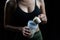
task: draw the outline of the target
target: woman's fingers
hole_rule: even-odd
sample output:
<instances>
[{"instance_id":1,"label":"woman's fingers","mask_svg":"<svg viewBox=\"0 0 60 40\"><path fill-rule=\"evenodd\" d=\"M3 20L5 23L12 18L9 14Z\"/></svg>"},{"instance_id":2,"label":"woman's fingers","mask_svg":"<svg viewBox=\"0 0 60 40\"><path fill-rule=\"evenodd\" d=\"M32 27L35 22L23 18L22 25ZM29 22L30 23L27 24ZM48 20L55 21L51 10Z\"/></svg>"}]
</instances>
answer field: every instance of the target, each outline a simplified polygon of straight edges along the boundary
<instances>
[{"instance_id":1,"label":"woman's fingers","mask_svg":"<svg viewBox=\"0 0 60 40\"><path fill-rule=\"evenodd\" d=\"M26 36L30 36L31 34L31 33L30 29L25 27L24 29L23 27L23 35Z\"/></svg>"},{"instance_id":2,"label":"woman's fingers","mask_svg":"<svg viewBox=\"0 0 60 40\"><path fill-rule=\"evenodd\" d=\"M32 34L25 31L23 33L24 36L30 36Z\"/></svg>"},{"instance_id":3,"label":"woman's fingers","mask_svg":"<svg viewBox=\"0 0 60 40\"><path fill-rule=\"evenodd\" d=\"M31 35L31 31L26 29L25 30L25 34L27 35Z\"/></svg>"},{"instance_id":4,"label":"woman's fingers","mask_svg":"<svg viewBox=\"0 0 60 40\"><path fill-rule=\"evenodd\" d=\"M30 31L29 30L25 30L25 32L30 33Z\"/></svg>"},{"instance_id":5,"label":"woman's fingers","mask_svg":"<svg viewBox=\"0 0 60 40\"><path fill-rule=\"evenodd\" d=\"M24 36L28 36L24 33L23 34Z\"/></svg>"},{"instance_id":6,"label":"woman's fingers","mask_svg":"<svg viewBox=\"0 0 60 40\"><path fill-rule=\"evenodd\" d=\"M25 32L24 34L28 36L32 34L30 33Z\"/></svg>"},{"instance_id":7,"label":"woman's fingers","mask_svg":"<svg viewBox=\"0 0 60 40\"><path fill-rule=\"evenodd\" d=\"M42 21L47 23L47 19L46 14L42 14L38 15L38 16Z\"/></svg>"}]
</instances>

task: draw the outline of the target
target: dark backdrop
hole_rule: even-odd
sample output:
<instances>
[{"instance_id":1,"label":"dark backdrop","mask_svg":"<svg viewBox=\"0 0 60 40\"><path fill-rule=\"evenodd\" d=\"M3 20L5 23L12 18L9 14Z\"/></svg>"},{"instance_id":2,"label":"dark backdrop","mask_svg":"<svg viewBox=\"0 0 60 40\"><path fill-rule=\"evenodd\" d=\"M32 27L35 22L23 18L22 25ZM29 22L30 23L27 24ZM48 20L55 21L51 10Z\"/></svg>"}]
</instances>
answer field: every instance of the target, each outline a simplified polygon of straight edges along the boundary
<instances>
[{"instance_id":1,"label":"dark backdrop","mask_svg":"<svg viewBox=\"0 0 60 40\"><path fill-rule=\"evenodd\" d=\"M45 0L46 14L47 12L48 23L44 25L40 25L44 27L41 27L41 29L43 37L44 40L56 40L56 26L55 28L54 24L53 20L54 22L53 14L53 10L52 3L54 3L49 0ZM4 32L3 21L3 17L4 13L3 15L4 12L3 7L4 9L4 4L6 0L0 0L0 40L5 40L5 38L6 34L4 37L5 30Z\"/></svg>"},{"instance_id":2,"label":"dark backdrop","mask_svg":"<svg viewBox=\"0 0 60 40\"><path fill-rule=\"evenodd\" d=\"M4 11L3 11L5 0L0 0L0 40L4 40L4 33L3 22L3 17L4 13L3 15Z\"/></svg>"}]
</instances>

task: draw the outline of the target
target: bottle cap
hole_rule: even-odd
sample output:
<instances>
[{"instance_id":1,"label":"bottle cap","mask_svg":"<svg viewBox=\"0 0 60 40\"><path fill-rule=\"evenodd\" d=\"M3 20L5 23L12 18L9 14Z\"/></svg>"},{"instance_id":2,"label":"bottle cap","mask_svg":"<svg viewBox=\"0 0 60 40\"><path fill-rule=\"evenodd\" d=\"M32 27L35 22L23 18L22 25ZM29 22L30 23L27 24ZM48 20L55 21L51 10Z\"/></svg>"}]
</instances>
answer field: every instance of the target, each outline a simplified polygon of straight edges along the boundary
<instances>
[{"instance_id":1,"label":"bottle cap","mask_svg":"<svg viewBox=\"0 0 60 40\"><path fill-rule=\"evenodd\" d=\"M41 21L39 17L35 17L33 20L34 22L38 24L42 22Z\"/></svg>"}]
</instances>

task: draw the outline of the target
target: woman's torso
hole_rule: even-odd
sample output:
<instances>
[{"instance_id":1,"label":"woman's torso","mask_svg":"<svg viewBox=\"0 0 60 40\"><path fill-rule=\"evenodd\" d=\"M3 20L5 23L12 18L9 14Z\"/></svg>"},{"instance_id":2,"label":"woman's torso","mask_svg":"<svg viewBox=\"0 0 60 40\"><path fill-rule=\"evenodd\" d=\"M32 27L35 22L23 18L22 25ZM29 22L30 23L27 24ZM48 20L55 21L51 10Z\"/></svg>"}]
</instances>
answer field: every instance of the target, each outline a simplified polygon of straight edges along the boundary
<instances>
[{"instance_id":1,"label":"woman's torso","mask_svg":"<svg viewBox=\"0 0 60 40\"><path fill-rule=\"evenodd\" d=\"M37 6L37 4L35 4L35 7L34 10L29 13L27 13L22 10L21 9L17 4L17 7L14 13L12 14L12 16L11 16L10 25L17 26L17 27L23 27L23 26L26 26L29 20L32 20L35 16L38 16L40 14L40 10L39 7ZM21 32L16 32L16 31L7 30L7 37L8 39L7 40L11 40L12 38L13 40L15 39L16 40L18 38L19 40L20 36L22 36L22 33ZM23 39L23 37L21 39ZM36 2L35 2L36 3Z\"/></svg>"},{"instance_id":2,"label":"woman's torso","mask_svg":"<svg viewBox=\"0 0 60 40\"><path fill-rule=\"evenodd\" d=\"M22 6L20 4L19 5L18 4L16 9L15 12L12 14L12 16L11 16L10 24L14 26L18 26L19 28L20 26L27 26L27 24L29 20L33 20L34 17L37 16L40 14L40 10L38 6L39 6L38 3L35 0L34 3L30 5L33 5L34 4L35 6L33 6L31 7L31 6L29 8L31 8L30 11L27 10L27 7L25 6L25 7ZM28 3L27 4L28 4ZM34 3L35 3L35 4Z\"/></svg>"}]
</instances>

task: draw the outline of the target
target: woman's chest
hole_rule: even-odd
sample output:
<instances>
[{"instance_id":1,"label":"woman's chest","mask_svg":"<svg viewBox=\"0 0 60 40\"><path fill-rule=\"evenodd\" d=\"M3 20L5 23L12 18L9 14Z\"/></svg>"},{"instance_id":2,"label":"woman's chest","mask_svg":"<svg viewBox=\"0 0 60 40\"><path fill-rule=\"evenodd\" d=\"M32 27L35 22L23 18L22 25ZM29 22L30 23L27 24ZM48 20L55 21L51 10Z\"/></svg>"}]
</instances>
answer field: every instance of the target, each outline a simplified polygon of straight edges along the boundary
<instances>
[{"instance_id":1,"label":"woman's chest","mask_svg":"<svg viewBox=\"0 0 60 40\"><path fill-rule=\"evenodd\" d=\"M21 9L23 12L30 13L34 11L36 6L40 9L40 2L38 1L34 1L36 0L32 1L34 0L30 1L29 3L29 1L26 3L19 3L18 5L20 10Z\"/></svg>"}]
</instances>

